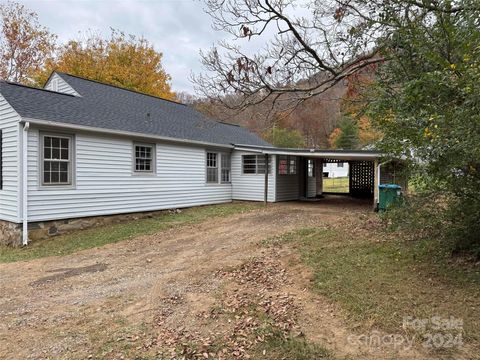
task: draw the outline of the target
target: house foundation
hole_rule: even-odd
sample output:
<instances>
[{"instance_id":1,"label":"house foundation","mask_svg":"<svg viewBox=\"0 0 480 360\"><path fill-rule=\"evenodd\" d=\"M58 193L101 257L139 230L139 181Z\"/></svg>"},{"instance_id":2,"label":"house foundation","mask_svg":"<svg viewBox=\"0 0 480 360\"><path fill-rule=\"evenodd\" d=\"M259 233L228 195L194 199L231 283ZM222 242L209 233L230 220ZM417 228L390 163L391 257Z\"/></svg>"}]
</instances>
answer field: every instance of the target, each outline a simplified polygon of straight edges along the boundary
<instances>
[{"instance_id":1,"label":"house foundation","mask_svg":"<svg viewBox=\"0 0 480 360\"><path fill-rule=\"evenodd\" d=\"M41 240L60 235L66 234L73 231L87 229L100 226L147 218L153 218L169 212L179 212L179 209L165 210L150 212L145 212L93 217L80 218L39 222L33 222L28 224L28 235L29 241L34 241ZM22 244L22 224L18 224L0 220L0 245L19 246Z\"/></svg>"},{"instance_id":2,"label":"house foundation","mask_svg":"<svg viewBox=\"0 0 480 360\"><path fill-rule=\"evenodd\" d=\"M21 239L22 235L21 224L18 224L11 222L0 220L0 245L6 245L17 246L21 244Z\"/></svg>"}]
</instances>

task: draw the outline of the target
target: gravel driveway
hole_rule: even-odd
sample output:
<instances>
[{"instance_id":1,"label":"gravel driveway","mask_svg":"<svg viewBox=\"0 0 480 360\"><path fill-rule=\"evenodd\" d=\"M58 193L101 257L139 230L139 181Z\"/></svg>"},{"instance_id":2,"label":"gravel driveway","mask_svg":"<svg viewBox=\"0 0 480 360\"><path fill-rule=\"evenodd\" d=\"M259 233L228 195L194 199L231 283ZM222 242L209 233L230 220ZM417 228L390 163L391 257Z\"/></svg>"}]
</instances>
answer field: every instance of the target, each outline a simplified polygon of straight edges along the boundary
<instances>
[{"instance_id":1,"label":"gravel driveway","mask_svg":"<svg viewBox=\"0 0 480 360\"><path fill-rule=\"evenodd\" d=\"M135 342L137 337L150 331L150 326L159 314L173 314L180 327L190 320L188 312L207 310L215 299L213 295L222 284L217 275L220 270L237 266L256 256L261 256L265 249L257 245L260 240L298 228L316 226L322 222L331 222L343 217L367 212L371 209L363 203L345 205L340 201L326 201L320 207L318 203L285 203L273 204L261 209L222 218L215 218L196 225L187 226L94 249L84 250L68 256L47 258L0 265L0 358L13 359L66 358L95 358L102 353L112 353L111 358L121 357L113 354L112 349L118 349L118 342ZM183 306L175 307L181 301Z\"/></svg>"}]
</instances>

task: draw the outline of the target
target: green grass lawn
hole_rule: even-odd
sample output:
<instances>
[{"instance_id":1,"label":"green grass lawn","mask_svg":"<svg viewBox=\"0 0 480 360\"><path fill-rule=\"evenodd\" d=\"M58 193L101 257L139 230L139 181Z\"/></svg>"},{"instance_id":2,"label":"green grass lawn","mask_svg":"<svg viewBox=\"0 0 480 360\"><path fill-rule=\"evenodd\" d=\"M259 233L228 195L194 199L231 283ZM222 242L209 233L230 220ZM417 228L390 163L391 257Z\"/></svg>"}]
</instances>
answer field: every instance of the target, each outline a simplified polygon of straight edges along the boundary
<instances>
[{"instance_id":1,"label":"green grass lawn","mask_svg":"<svg viewBox=\"0 0 480 360\"><path fill-rule=\"evenodd\" d=\"M347 177L343 177L339 178L324 178L323 181L323 191L325 192L344 193L348 193L349 191L349 178Z\"/></svg>"},{"instance_id":2,"label":"green grass lawn","mask_svg":"<svg viewBox=\"0 0 480 360\"><path fill-rule=\"evenodd\" d=\"M334 354L318 344L309 342L303 337L285 337L279 332L272 329L266 329L268 334L265 338L265 342L258 344L255 352L253 358L270 359L284 359L307 360L319 360L323 359L327 360L331 360L335 359Z\"/></svg>"},{"instance_id":3,"label":"green grass lawn","mask_svg":"<svg viewBox=\"0 0 480 360\"><path fill-rule=\"evenodd\" d=\"M346 311L353 326L363 329L379 328L388 332L401 333L403 318L407 316L424 319L436 316L447 319L451 316L464 320L464 338L478 348L480 344L480 273L478 266L461 264L452 259L447 249L432 242L408 242L372 234L372 238L363 238L339 229L320 229L312 228L293 232L277 238L270 239L265 243L290 244L298 250L304 263L311 267L314 273L313 290L319 292L340 305Z\"/></svg>"},{"instance_id":4,"label":"green grass lawn","mask_svg":"<svg viewBox=\"0 0 480 360\"><path fill-rule=\"evenodd\" d=\"M128 221L121 223L108 225L75 232L34 242L25 247L15 248L3 246L0 247L0 263L11 262L26 260L49 256L58 256L70 254L80 250L97 247L110 243L114 243L141 235L146 235L184 225L198 222L215 217L220 217L253 210L263 206L258 203L251 203L236 202L226 204L206 206L185 209L178 213L163 212L152 218L148 218Z\"/></svg>"}]
</instances>

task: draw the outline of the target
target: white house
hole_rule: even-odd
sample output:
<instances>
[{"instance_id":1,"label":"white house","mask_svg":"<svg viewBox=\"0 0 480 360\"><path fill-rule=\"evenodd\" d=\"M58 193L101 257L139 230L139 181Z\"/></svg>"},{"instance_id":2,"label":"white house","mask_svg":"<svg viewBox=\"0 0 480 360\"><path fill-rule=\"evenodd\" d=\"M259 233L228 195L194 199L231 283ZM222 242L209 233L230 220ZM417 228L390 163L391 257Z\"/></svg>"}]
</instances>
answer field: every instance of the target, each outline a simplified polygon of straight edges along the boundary
<instances>
[{"instance_id":1,"label":"white house","mask_svg":"<svg viewBox=\"0 0 480 360\"><path fill-rule=\"evenodd\" d=\"M54 72L42 90L4 81L0 83L0 243L28 242L28 229L44 228L55 222L49 231L54 235L61 224L67 224L73 219L142 212L229 202L235 199L272 202L313 197L321 192L322 159L348 160L358 165L352 174L361 173L370 178L367 185L353 180L352 193L362 191L373 196L375 192L374 182L379 153L372 151L326 151L302 149L277 149L242 127L208 119L191 107L178 103L62 73ZM266 173L266 161L269 165Z\"/></svg>"},{"instance_id":2,"label":"white house","mask_svg":"<svg viewBox=\"0 0 480 360\"><path fill-rule=\"evenodd\" d=\"M331 178L348 177L349 173L349 166L348 162L338 162L334 163L323 163L323 176L329 178Z\"/></svg>"}]
</instances>

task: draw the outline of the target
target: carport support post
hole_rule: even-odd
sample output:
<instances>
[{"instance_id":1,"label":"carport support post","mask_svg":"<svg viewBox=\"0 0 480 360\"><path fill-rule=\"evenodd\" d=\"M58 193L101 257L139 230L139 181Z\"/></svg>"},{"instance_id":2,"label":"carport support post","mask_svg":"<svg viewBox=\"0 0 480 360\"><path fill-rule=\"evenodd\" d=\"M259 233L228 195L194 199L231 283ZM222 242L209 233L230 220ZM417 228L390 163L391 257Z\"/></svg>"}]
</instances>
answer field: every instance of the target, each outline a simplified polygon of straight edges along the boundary
<instances>
[{"instance_id":1,"label":"carport support post","mask_svg":"<svg viewBox=\"0 0 480 360\"><path fill-rule=\"evenodd\" d=\"M379 202L379 194L380 174L380 169L379 162L380 161L376 160L374 162L374 202L373 207L375 211L377 209L377 205Z\"/></svg>"},{"instance_id":2,"label":"carport support post","mask_svg":"<svg viewBox=\"0 0 480 360\"><path fill-rule=\"evenodd\" d=\"M323 192L323 159L316 159L315 167L316 187L316 194L317 196L321 196Z\"/></svg>"},{"instance_id":3,"label":"carport support post","mask_svg":"<svg viewBox=\"0 0 480 360\"><path fill-rule=\"evenodd\" d=\"M264 194L264 204L267 205L268 199L268 181L269 163L269 155L267 154L265 154L265 175Z\"/></svg>"}]
</instances>

